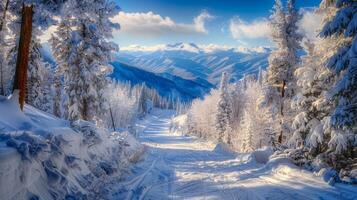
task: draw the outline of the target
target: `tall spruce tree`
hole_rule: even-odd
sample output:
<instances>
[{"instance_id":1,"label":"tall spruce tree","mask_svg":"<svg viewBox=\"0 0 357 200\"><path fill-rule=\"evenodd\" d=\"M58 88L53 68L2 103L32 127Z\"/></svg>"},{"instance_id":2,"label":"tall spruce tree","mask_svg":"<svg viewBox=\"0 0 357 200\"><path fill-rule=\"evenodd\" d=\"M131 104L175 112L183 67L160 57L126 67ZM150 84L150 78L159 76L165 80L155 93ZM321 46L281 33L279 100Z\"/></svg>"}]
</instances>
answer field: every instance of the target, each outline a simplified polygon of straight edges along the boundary
<instances>
[{"instance_id":1,"label":"tall spruce tree","mask_svg":"<svg viewBox=\"0 0 357 200\"><path fill-rule=\"evenodd\" d=\"M64 74L64 85L65 91L68 96L67 109L70 120L84 119L85 120L93 120L106 112L107 105L103 90L107 84L106 77L112 68L109 63L111 59L111 53L119 48L113 43L107 40L112 37L112 30L119 27L118 24L111 22L109 18L113 17L119 10L118 6L114 2L107 0L70 0L65 3L62 14L63 18L56 32L53 36L52 42L53 53L61 70Z\"/></svg>"},{"instance_id":2,"label":"tall spruce tree","mask_svg":"<svg viewBox=\"0 0 357 200\"><path fill-rule=\"evenodd\" d=\"M301 35L297 33L297 23L300 18L300 16L296 10L295 5L295 1L291 0L288 1L288 8L286 12L281 1L282 0L276 0L275 3L273 13L270 18L271 32L272 39L277 48L273 51L269 57L268 77L268 81L272 91L267 94L272 95L268 98L280 113L281 127L280 134L278 140L281 144L283 141L283 132L290 132L289 124L290 114L290 100L294 93L295 83L293 73L299 60L297 52L300 48Z\"/></svg>"},{"instance_id":3,"label":"tall spruce tree","mask_svg":"<svg viewBox=\"0 0 357 200\"><path fill-rule=\"evenodd\" d=\"M218 136L218 142L223 142L223 141L226 134L230 134L229 132L231 124L232 111L229 94L228 93L227 76L226 72L223 72L222 74L219 91L219 99L217 107L216 122L216 128ZM230 143L231 142L229 137L226 136L227 137L229 141L226 142Z\"/></svg>"},{"instance_id":4,"label":"tall spruce tree","mask_svg":"<svg viewBox=\"0 0 357 200\"><path fill-rule=\"evenodd\" d=\"M351 156L353 148L356 148L357 122L357 2L353 0L337 0L325 2L325 3L334 5L337 10L336 14L325 24L321 32L321 36L326 37L344 37L344 42L338 50L329 60L326 66L331 69L339 78L337 82L333 87L330 92L331 97L337 104L333 111L330 122L333 129L330 142L329 143L329 148L339 154L346 153L346 156Z\"/></svg>"}]
</instances>

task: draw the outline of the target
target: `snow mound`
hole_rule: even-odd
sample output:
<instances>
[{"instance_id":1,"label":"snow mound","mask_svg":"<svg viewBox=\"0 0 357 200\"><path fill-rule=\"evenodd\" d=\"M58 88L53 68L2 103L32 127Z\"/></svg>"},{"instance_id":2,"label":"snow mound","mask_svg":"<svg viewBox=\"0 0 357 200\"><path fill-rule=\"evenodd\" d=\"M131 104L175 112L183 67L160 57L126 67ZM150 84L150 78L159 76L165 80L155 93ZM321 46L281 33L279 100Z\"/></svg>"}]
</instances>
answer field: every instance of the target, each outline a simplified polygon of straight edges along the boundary
<instances>
[{"instance_id":1,"label":"snow mound","mask_svg":"<svg viewBox=\"0 0 357 200\"><path fill-rule=\"evenodd\" d=\"M40 111L30 106L25 106L24 112L20 111L16 103L1 97L0 102L0 144L0 193L1 199L98 199L106 199L106 191L105 186L111 181L118 179L131 162L138 161L145 148L130 134L126 132L121 133L117 132L111 133L104 129L100 129L93 124L85 121L78 121L70 123Z\"/></svg>"},{"instance_id":2,"label":"snow mound","mask_svg":"<svg viewBox=\"0 0 357 200\"><path fill-rule=\"evenodd\" d=\"M213 151L214 152L219 153L217 154L231 155L235 155L236 153L232 150L231 149L227 144L223 143L218 143L215 147Z\"/></svg>"},{"instance_id":3,"label":"snow mound","mask_svg":"<svg viewBox=\"0 0 357 200\"><path fill-rule=\"evenodd\" d=\"M252 153L252 154L257 162L260 163L264 164L268 162L269 161L269 157L274 153L273 149L270 147L264 147L262 148L257 150L253 152Z\"/></svg>"}]
</instances>

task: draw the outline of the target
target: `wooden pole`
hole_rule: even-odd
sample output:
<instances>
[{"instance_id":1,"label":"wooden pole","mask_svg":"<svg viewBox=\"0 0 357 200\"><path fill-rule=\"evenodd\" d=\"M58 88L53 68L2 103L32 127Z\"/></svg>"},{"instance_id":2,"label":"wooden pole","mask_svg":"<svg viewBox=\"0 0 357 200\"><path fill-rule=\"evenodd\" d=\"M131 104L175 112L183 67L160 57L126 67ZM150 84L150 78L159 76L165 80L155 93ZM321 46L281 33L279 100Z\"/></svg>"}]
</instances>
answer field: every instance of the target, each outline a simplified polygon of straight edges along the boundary
<instances>
[{"instance_id":1,"label":"wooden pole","mask_svg":"<svg viewBox=\"0 0 357 200\"><path fill-rule=\"evenodd\" d=\"M32 25L33 9L33 5L28 6L28 5L23 4L22 17L20 36L18 52L17 56L17 60L14 85L13 90L13 91L18 90L19 90L19 103L22 111L24 106L26 95L27 73L28 64L29 60L29 53L32 34Z\"/></svg>"}]
</instances>

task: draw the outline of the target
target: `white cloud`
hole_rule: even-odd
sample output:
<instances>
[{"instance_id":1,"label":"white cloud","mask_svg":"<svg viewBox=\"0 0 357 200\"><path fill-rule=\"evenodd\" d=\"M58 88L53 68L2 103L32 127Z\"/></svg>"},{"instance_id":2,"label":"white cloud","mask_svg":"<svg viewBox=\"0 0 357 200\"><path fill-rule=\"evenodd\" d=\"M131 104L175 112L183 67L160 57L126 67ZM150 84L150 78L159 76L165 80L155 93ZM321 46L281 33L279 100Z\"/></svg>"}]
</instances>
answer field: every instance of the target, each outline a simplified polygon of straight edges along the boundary
<instances>
[{"instance_id":1,"label":"white cloud","mask_svg":"<svg viewBox=\"0 0 357 200\"><path fill-rule=\"evenodd\" d=\"M304 34L305 34L306 37L311 40L315 40L317 38L319 31L322 27L322 20L323 18L322 13L315 12L314 10L301 10L303 16L301 20L298 23L299 31Z\"/></svg>"},{"instance_id":2,"label":"white cloud","mask_svg":"<svg viewBox=\"0 0 357 200\"><path fill-rule=\"evenodd\" d=\"M254 21L251 23L246 22L240 19L239 17L234 17L236 18L231 19L229 27L231 34L233 38L238 40L243 39L252 39L265 38L269 38L270 36L270 29L268 20L263 18L263 19L258 20Z\"/></svg>"},{"instance_id":3,"label":"white cloud","mask_svg":"<svg viewBox=\"0 0 357 200\"><path fill-rule=\"evenodd\" d=\"M158 36L170 34L205 34L208 32L205 26L206 21L214 18L207 11L203 11L202 13L193 19L193 23L189 24L178 23L173 20L169 17L164 17L160 15L156 14L152 12L142 13L131 13L121 12L112 19L115 22L119 23L122 26L118 33L127 33L137 35L154 36Z\"/></svg>"}]
</instances>

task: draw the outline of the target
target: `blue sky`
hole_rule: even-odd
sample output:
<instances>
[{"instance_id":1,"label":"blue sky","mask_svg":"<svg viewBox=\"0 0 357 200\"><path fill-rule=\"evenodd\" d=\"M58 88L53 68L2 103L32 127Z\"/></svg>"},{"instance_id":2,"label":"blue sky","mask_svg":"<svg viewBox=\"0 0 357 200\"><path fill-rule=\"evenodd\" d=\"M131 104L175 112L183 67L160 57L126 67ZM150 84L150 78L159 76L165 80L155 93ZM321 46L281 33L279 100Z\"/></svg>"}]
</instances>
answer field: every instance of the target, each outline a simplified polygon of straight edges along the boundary
<instances>
[{"instance_id":1,"label":"blue sky","mask_svg":"<svg viewBox=\"0 0 357 200\"><path fill-rule=\"evenodd\" d=\"M242 45L250 47L271 45L268 38L266 37L267 33L266 21L275 0L117 0L117 2L123 11L116 17L116 21L121 22L122 30L114 32L115 40L120 46L139 45L152 45L173 43L180 42L192 42L198 44L212 44L234 46ZM298 8L311 8L319 5L320 0L296 0Z\"/></svg>"}]
</instances>

